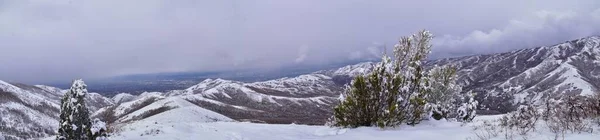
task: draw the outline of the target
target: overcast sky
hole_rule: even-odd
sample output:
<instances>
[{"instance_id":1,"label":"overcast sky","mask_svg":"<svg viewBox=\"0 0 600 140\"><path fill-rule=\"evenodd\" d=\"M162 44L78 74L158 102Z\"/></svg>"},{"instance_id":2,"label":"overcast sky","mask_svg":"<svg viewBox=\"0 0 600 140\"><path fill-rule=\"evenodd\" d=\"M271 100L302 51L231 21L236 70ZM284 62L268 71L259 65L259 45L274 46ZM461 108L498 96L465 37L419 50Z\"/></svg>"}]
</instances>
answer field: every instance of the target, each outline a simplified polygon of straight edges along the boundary
<instances>
[{"instance_id":1,"label":"overcast sky","mask_svg":"<svg viewBox=\"0 0 600 140\"><path fill-rule=\"evenodd\" d=\"M242 0L29 0L0 0L0 80L31 83L63 80L68 81L74 78L94 78L128 74L164 72L227 70L240 69L271 69L299 64L323 64L377 57L385 45L389 50L401 36L408 35L422 29L429 29L435 36L432 58L437 58L499 52L522 48L550 45L591 35L600 35L600 0L410 0L258 0L254 1Z\"/></svg>"}]
</instances>

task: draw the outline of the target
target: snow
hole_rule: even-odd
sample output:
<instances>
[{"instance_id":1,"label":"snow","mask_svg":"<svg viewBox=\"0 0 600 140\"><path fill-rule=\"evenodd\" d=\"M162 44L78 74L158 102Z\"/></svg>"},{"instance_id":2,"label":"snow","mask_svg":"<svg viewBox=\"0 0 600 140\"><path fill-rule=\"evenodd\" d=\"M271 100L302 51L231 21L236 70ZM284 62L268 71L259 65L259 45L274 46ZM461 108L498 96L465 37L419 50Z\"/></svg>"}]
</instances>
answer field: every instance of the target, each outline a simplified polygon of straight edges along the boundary
<instances>
[{"instance_id":1,"label":"snow","mask_svg":"<svg viewBox=\"0 0 600 140\"><path fill-rule=\"evenodd\" d=\"M341 129L322 126L292 125L258 124L249 123L231 122L202 123L194 122L181 123L173 122L169 123L161 122L156 123L144 124L137 123L125 128L125 130L130 130L110 139L120 139L139 140L148 139L164 139L162 140L176 139L189 140L201 138L215 140L254 140L297 140L308 139L331 140L345 139L346 140L381 139L381 140L392 139L396 140L400 136L407 139L431 139L443 137L447 139L463 139L468 136L468 128L464 129L456 129L461 128L459 123L448 123L444 122L439 125L433 124L418 127L395 130L382 130L378 128ZM438 131L430 131L435 128ZM455 134L464 134L462 135L453 135Z\"/></svg>"},{"instance_id":2,"label":"snow","mask_svg":"<svg viewBox=\"0 0 600 140\"><path fill-rule=\"evenodd\" d=\"M145 93L147 94L142 93L138 98L138 99L128 102L123 103L118 106L115 110L115 115L121 115L127 112L124 112L129 109L135 105L135 104L139 104L145 102L143 101L151 100L155 100L165 98L165 97L160 95L154 94Z\"/></svg>"},{"instance_id":3,"label":"snow","mask_svg":"<svg viewBox=\"0 0 600 140\"><path fill-rule=\"evenodd\" d=\"M41 105L41 103L45 103L54 107L59 108L59 106L47 100L46 97L45 97L40 94L29 92L31 91L24 90L9 83L0 80L0 90L6 91L7 92L14 93L13 95L17 96L17 97L25 102L30 104L33 105Z\"/></svg>"},{"instance_id":4,"label":"snow","mask_svg":"<svg viewBox=\"0 0 600 140\"><path fill-rule=\"evenodd\" d=\"M556 87L560 87L564 85L570 84L574 87L578 89L581 89L583 91L579 94L584 96L593 95L595 92L591 90L594 89L592 85L586 81L581 78L584 77L580 75L577 68L567 63L563 63L556 69L548 74L547 73L548 76L555 75L561 73L560 76L561 79L565 79L562 83L556 86Z\"/></svg>"},{"instance_id":5,"label":"snow","mask_svg":"<svg viewBox=\"0 0 600 140\"><path fill-rule=\"evenodd\" d=\"M167 111L168 112L161 113L150 117L146 119L143 120L146 121L155 121L176 122L205 122L228 121L235 121L225 116L209 110L200 107L194 106L187 106L185 107L181 107Z\"/></svg>"},{"instance_id":6,"label":"snow","mask_svg":"<svg viewBox=\"0 0 600 140\"><path fill-rule=\"evenodd\" d=\"M213 104L219 105L222 106L230 106L239 109L244 110L248 110L262 112L261 110L257 110L248 108L246 107L234 105L229 105L225 103L218 101L210 99L205 98L199 95L188 95L188 96L181 97L184 98L188 100L197 100L209 102Z\"/></svg>"},{"instance_id":7,"label":"snow","mask_svg":"<svg viewBox=\"0 0 600 140\"><path fill-rule=\"evenodd\" d=\"M375 64L376 63L370 62L364 62L366 63L361 63L354 65L346 66L338 69L333 72L333 75L345 75L354 77L354 76L366 74L372 70Z\"/></svg>"},{"instance_id":8,"label":"snow","mask_svg":"<svg viewBox=\"0 0 600 140\"><path fill-rule=\"evenodd\" d=\"M185 122L192 121L194 119L198 119L198 117L205 117L204 120L219 120L232 121L232 120L222 115L205 109L195 105L191 103L179 96L169 97L162 99L156 101L138 110L136 110L128 114L119 120L119 122L126 122L135 119L136 116L139 116L149 111L163 107L167 107L171 108L170 110L163 112L145 119L143 120L148 121L162 120L181 121ZM192 116L190 118L184 118Z\"/></svg>"},{"instance_id":9,"label":"snow","mask_svg":"<svg viewBox=\"0 0 600 140\"><path fill-rule=\"evenodd\" d=\"M121 103L130 101L134 100L136 96L132 95L128 93L120 93L111 98L114 103Z\"/></svg>"},{"instance_id":10,"label":"snow","mask_svg":"<svg viewBox=\"0 0 600 140\"><path fill-rule=\"evenodd\" d=\"M44 128L50 128L57 127L58 125L58 121L57 121L52 117L40 112L30 109L22 104L17 103L13 102L10 102L6 103L0 104L0 122L4 122L5 127L8 126L9 128L12 127L22 129L29 129L27 126L31 124L22 124L21 119L27 119L38 125L40 125ZM12 111L10 110L17 110L23 113L21 115L17 114L12 114L8 111ZM7 113L9 114L4 114Z\"/></svg>"},{"instance_id":11,"label":"snow","mask_svg":"<svg viewBox=\"0 0 600 140\"><path fill-rule=\"evenodd\" d=\"M223 96L227 98L231 98L232 97L225 92L222 92L228 89L240 89L244 87L243 83L239 82L229 81L231 80L215 79L216 80L210 79L206 79L200 83L189 88L185 90L182 94L183 95L189 95L195 93L201 93L206 96L215 98L217 97L216 95L218 94Z\"/></svg>"},{"instance_id":12,"label":"snow","mask_svg":"<svg viewBox=\"0 0 600 140\"><path fill-rule=\"evenodd\" d=\"M326 80L333 79L330 77L325 75L319 74L308 74L290 78L284 78L273 80L266 81L262 82L256 82L247 84L247 86L266 88L267 88L280 91L285 92L293 93L303 91L303 89L301 88L312 89L314 85L319 86L315 88L324 88L322 85L318 84Z\"/></svg>"},{"instance_id":13,"label":"snow","mask_svg":"<svg viewBox=\"0 0 600 140\"><path fill-rule=\"evenodd\" d=\"M54 87L43 85L33 85L35 86L51 93L57 93L61 95L61 96L67 92L69 91L67 90L62 89L55 87Z\"/></svg>"},{"instance_id":14,"label":"snow","mask_svg":"<svg viewBox=\"0 0 600 140\"><path fill-rule=\"evenodd\" d=\"M74 80L73 83L71 87L71 91L75 93L79 96L83 96L88 93L87 88L87 86L82 79L76 79L78 80Z\"/></svg>"},{"instance_id":15,"label":"snow","mask_svg":"<svg viewBox=\"0 0 600 140\"><path fill-rule=\"evenodd\" d=\"M230 94L238 93L245 94L244 96L255 102L261 102L265 101L270 103L282 105L275 100L288 100L298 104L302 101L314 102L318 104L328 104L324 101L331 97L321 96L306 98L299 98L284 96L277 96L264 94L256 91L249 87L273 90L282 92L291 94L304 94L310 92L323 91L332 92L327 85L319 82L328 81L332 77L320 74L305 74L307 75L302 75L292 78L283 78L261 82L247 83L218 79L213 80L211 79L207 79L202 82L187 89L181 93L173 91L166 94L172 96L193 95L192 93L200 95L204 101L205 98L216 99L218 94L226 98L232 98ZM199 99L198 97L193 97Z\"/></svg>"},{"instance_id":16,"label":"snow","mask_svg":"<svg viewBox=\"0 0 600 140\"><path fill-rule=\"evenodd\" d=\"M475 134L474 126L478 126L484 121L498 119L501 115L493 116L481 116L476 118L474 123L470 123L466 125L458 122L449 122L444 120L438 121L426 121L414 127L410 126L401 126L397 128L382 129L374 127L363 127L354 129L334 128L326 126L291 125L268 124L259 124L243 122L210 122L196 121L191 118L182 119L186 121L181 121L165 120L156 120L135 122L124 126L123 130L120 134L114 135L109 139L116 140L143 140L150 139L173 140L192 140L199 139L222 140L364 140L368 139L387 140L392 140L405 139L409 140L432 139L457 140L474 139L479 139ZM596 139L600 134L596 133L592 134L568 134L564 139L585 140L591 140ZM553 135L548 132L533 133L528 139L537 140L553 139ZM493 139L504 139L501 136ZM177 120L177 116L168 116L173 117Z\"/></svg>"}]
</instances>

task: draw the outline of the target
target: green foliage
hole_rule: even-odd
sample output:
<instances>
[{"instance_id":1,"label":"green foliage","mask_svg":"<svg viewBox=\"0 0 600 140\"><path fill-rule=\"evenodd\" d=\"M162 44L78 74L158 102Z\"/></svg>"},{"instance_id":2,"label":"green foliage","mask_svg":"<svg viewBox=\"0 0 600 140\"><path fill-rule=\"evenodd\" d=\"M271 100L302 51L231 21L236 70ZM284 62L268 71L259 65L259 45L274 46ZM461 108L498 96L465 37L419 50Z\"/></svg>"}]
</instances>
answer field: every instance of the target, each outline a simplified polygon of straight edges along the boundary
<instances>
[{"instance_id":1,"label":"green foliage","mask_svg":"<svg viewBox=\"0 0 600 140\"><path fill-rule=\"evenodd\" d=\"M367 76L368 77L360 76L356 77L353 81L351 87L346 90L348 94L345 100L339 105L334 108L334 116L336 120L335 126L346 127L373 126L379 117L380 115L378 101L379 99L376 94L382 90L378 87L379 84L377 75L380 73L374 72Z\"/></svg>"}]
</instances>

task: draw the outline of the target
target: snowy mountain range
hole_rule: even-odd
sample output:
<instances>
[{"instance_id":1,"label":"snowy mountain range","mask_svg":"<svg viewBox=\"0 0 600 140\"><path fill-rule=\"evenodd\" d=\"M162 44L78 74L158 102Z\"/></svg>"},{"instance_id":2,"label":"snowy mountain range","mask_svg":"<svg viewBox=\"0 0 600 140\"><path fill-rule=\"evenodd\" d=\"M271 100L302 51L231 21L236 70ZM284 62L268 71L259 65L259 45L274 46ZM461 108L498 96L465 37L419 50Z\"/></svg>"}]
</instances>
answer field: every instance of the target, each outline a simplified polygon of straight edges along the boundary
<instances>
[{"instance_id":1,"label":"snowy mountain range","mask_svg":"<svg viewBox=\"0 0 600 140\"><path fill-rule=\"evenodd\" d=\"M331 109L336 103L345 85L358 75L368 73L376 63L366 62L334 69L324 70L298 76L258 82L244 82L219 79L208 79L186 89L166 92L147 92L137 95L122 93L110 98L94 93L88 93L86 103L95 116L132 129L141 122L146 125L158 119L167 119L173 121L199 121L203 122L226 121L242 121L266 123L274 123L323 124L331 114ZM546 46L496 54L480 55L435 60L427 62L427 67L452 64L458 66L459 82L464 87L463 92L471 91L477 94L476 98L481 104L479 108L481 113L488 114L503 113L514 110L517 105L530 103L537 104L548 98L558 98L569 95L589 95L598 91L600 86L600 36L594 36L566 42L552 46ZM32 86L0 81L0 131L6 137L18 139L29 139L54 135L58 124L59 105L61 97L66 91L61 89L40 85Z\"/></svg>"},{"instance_id":2,"label":"snowy mountain range","mask_svg":"<svg viewBox=\"0 0 600 140\"><path fill-rule=\"evenodd\" d=\"M459 82L463 87L463 92L472 91L477 94L476 98L481 104L482 113L505 113L515 109L516 105L523 104L539 104L543 101L549 98L558 98L569 95L591 95L599 91L600 83L600 36L594 36L585 38L569 41L555 45L519 50L503 53L443 59L434 61L427 63L430 65L443 65L450 64L457 65L459 69Z\"/></svg>"}]
</instances>

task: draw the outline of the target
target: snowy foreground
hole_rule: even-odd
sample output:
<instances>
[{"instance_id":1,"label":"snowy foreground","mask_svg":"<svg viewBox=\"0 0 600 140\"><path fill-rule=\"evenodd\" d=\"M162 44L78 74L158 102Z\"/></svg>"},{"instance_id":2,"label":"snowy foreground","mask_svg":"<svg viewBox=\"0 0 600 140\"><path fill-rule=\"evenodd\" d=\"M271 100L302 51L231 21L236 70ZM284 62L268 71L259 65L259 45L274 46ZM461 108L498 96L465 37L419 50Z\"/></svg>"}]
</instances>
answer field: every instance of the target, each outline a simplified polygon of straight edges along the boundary
<instances>
[{"instance_id":1,"label":"snowy foreground","mask_svg":"<svg viewBox=\"0 0 600 140\"><path fill-rule=\"evenodd\" d=\"M431 139L458 140L476 140L481 139L475 133L474 126L481 124L485 120L492 120L501 116L481 116L476 118L476 122L463 126L459 123L442 121L426 121L416 127L404 126L400 128L383 130L378 128L373 128L341 129L322 126L290 125L260 124L237 122L187 122L187 118L176 118L175 120L157 121L146 120L140 121L126 125L120 133L111 137L112 140L145 140L149 139L172 140L197 140L201 139L214 140L368 140L396 140L400 139L411 140L427 140ZM600 138L600 133L596 133L592 134L588 133L580 134L567 134L564 139L581 140L596 140ZM531 140L549 140L554 139L554 135L549 132L534 132L525 138ZM500 136L492 139L506 139ZM523 139L523 137L518 136L514 139Z\"/></svg>"}]
</instances>

